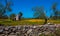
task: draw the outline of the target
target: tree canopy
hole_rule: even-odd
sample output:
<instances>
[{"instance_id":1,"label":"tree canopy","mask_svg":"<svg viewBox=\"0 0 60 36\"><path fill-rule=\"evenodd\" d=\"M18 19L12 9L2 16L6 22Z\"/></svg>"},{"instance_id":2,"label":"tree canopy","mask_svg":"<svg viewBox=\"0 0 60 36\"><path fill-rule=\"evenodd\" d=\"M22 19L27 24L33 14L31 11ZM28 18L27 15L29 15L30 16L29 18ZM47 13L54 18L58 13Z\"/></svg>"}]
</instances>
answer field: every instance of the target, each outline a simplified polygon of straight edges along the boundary
<instances>
[{"instance_id":1,"label":"tree canopy","mask_svg":"<svg viewBox=\"0 0 60 36\"><path fill-rule=\"evenodd\" d=\"M43 19L46 18L46 15L44 11L45 11L44 8L45 7L35 7L32 9L34 12L34 16L35 18L39 18Z\"/></svg>"},{"instance_id":2,"label":"tree canopy","mask_svg":"<svg viewBox=\"0 0 60 36\"><path fill-rule=\"evenodd\" d=\"M12 7L12 2L7 0L4 0L5 5L4 3L3 5L1 1L0 4L0 18L5 15L6 12L8 11L8 12L12 11L11 5Z\"/></svg>"}]
</instances>

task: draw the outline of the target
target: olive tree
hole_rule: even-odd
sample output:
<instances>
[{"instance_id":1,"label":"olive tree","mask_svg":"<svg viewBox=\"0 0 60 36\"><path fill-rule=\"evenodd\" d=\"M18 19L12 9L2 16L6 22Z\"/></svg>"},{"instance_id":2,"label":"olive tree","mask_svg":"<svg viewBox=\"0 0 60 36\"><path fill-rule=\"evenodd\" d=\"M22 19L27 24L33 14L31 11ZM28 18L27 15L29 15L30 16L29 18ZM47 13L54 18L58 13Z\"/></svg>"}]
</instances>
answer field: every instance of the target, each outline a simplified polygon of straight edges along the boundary
<instances>
[{"instance_id":1,"label":"olive tree","mask_svg":"<svg viewBox=\"0 0 60 36\"><path fill-rule=\"evenodd\" d=\"M7 0L3 0L4 1L0 2L0 18L5 15L6 12L11 12L12 10L11 5L12 7L12 2ZM4 4L1 3L4 2ZM1 0L0 0L0 1L1 1Z\"/></svg>"},{"instance_id":2,"label":"olive tree","mask_svg":"<svg viewBox=\"0 0 60 36\"><path fill-rule=\"evenodd\" d=\"M47 23L47 17L44 11L45 11L44 8L45 7L35 7L32 9L34 12L34 17L40 19L45 19L44 25L45 24Z\"/></svg>"}]
</instances>

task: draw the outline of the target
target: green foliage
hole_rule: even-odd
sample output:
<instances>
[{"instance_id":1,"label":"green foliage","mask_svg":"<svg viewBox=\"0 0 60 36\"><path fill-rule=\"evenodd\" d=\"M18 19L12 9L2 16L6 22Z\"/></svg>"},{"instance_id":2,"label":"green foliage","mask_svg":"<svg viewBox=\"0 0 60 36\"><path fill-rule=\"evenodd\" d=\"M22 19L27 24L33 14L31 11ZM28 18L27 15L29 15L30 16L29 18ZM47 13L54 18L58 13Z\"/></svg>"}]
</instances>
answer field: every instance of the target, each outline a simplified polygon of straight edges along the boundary
<instances>
[{"instance_id":1,"label":"green foliage","mask_svg":"<svg viewBox=\"0 0 60 36\"><path fill-rule=\"evenodd\" d=\"M44 11L44 7L35 7L32 9L34 12L34 17L37 18L45 19L46 17L46 15Z\"/></svg>"},{"instance_id":2,"label":"green foliage","mask_svg":"<svg viewBox=\"0 0 60 36\"><path fill-rule=\"evenodd\" d=\"M10 19L14 19L16 16L13 12L10 16Z\"/></svg>"},{"instance_id":3,"label":"green foliage","mask_svg":"<svg viewBox=\"0 0 60 36\"><path fill-rule=\"evenodd\" d=\"M53 2L52 9L54 11L58 10L56 9L57 5L57 2L55 2L54 4Z\"/></svg>"},{"instance_id":4,"label":"green foliage","mask_svg":"<svg viewBox=\"0 0 60 36\"><path fill-rule=\"evenodd\" d=\"M3 5L1 1L0 4L0 18L4 15L5 15L6 12L9 11L7 12L12 11L11 6L12 3L10 1L6 0L4 0L5 5L4 3Z\"/></svg>"},{"instance_id":5,"label":"green foliage","mask_svg":"<svg viewBox=\"0 0 60 36\"><path fill-rule=\"evenodd\" d=\"M18 16L19 14L19 20L21 20L23 13L21 12L19 12Z\"/></svg>"},{"instance_id":6,"label":"green foliage","mask_svg":"<svg viewBox=\"0 0 60 36\"><path fill-rule=\"evenodd\" d=\"M56 20L60 19L60 11L56 11L54 16L52 15L51 14L50 19L54 19L54 20L58 19Z\"/></svg>"},{"instance_id":7,"label":"green foliage","mask_svg":"<svg viewBox=\"0 0 60 36\"><path fill-rule=\"evenodd\" d=\"M8 19L8 16L7 15L3 15L3 17L1 18Z\"/></svg>"},{"instance_id":8,"label":"green foliage","mask_svg":"<svg viewBox=\"0 0 60 36\"><path fill-rule=\"evenodd\" d=\"M52 5L53 15L52 15L49 17L56 20L57 19L59 19L60 15L60 11L58 10L57 9L57 3L56 2Z\"/></svg>"}]
</instances>

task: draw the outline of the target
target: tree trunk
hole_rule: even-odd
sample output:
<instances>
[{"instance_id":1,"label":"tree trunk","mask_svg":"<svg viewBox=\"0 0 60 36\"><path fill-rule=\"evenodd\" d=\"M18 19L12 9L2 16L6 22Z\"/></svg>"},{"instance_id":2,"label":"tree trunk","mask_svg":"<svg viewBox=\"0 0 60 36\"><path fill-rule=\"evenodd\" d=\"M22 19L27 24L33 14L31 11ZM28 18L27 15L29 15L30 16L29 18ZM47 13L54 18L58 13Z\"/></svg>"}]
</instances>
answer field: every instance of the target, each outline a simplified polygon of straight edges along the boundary
<instances>
[{"instance_id":1,"label":"tree trunk","mask_svg":"<svg viewBox=\"0 0 60 36\"><path fill-rule=\"evenodd\" d=\"M48 23L47 22L47 19L46 18L44 24Z\"/></svg>"}]
</instances>

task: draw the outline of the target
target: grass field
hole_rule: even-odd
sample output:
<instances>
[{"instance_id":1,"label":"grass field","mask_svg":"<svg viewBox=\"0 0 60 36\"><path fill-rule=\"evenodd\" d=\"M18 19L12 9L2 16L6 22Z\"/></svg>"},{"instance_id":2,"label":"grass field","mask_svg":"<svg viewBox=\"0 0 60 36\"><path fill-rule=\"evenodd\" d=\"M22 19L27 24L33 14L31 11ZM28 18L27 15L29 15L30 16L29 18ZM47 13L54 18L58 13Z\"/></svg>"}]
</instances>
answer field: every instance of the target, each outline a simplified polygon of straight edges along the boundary
<instances>
[{"instance_id":1,"label":"grass field","mask_svg":"<svg viewBox=\"0 0 60 36\"><path fill-rule=\"evenodd\" d=\"M36 25L40 25L44 23L44 19L26 19L19 21L14 21L7 19L1 20L0 18L0 24L9 25L34 25L32 24ZM60 24L60 20L48 20L48 22L56 24Z\"/></svg>"}]
</instances>

